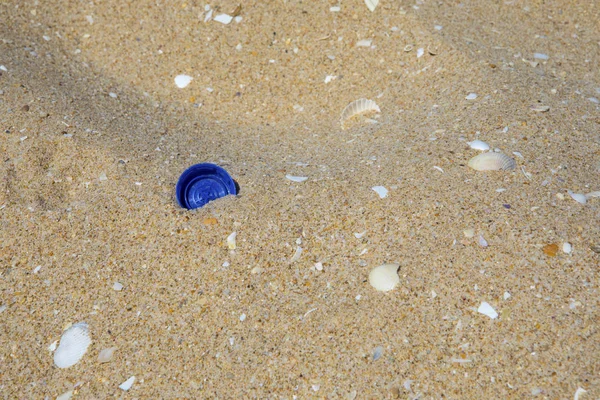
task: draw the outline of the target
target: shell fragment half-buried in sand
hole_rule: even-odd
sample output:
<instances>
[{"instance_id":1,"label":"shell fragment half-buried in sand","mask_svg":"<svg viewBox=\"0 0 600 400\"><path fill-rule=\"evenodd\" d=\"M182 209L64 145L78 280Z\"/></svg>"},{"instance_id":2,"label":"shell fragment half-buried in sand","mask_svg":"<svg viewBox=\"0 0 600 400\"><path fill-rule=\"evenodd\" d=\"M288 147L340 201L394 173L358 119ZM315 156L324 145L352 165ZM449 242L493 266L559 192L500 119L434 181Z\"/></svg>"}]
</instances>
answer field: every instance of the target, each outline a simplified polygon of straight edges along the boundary
<instances>
[{"instance_id":1,"label":"shell fragment half-buried in sand","mask_svg":"<svg viewBox=\"0 0 600 400\"><path fill-rule=\"evenodd\" d=\"M384 264L375 268L370 272L369 277L369 283L378 291L386 292L392 290L400 283L400 279L398 274L399 266L398 264Z\"/></svg>"},{"instance_id":2,"label":"shell fragment half-buried in sand","mask_svg":"<svg viewBox=\"0 0 600 400\"><path fill-rule=\"evenodd\" d=\"M341 116L341 125L342 129L345 129L345 122L349 119L357 115L369 112L375 112L380 113L381 111L378 105L372 100L362 98L352 102L347 106L344 109Z\"/></svg>"}]
</instances>

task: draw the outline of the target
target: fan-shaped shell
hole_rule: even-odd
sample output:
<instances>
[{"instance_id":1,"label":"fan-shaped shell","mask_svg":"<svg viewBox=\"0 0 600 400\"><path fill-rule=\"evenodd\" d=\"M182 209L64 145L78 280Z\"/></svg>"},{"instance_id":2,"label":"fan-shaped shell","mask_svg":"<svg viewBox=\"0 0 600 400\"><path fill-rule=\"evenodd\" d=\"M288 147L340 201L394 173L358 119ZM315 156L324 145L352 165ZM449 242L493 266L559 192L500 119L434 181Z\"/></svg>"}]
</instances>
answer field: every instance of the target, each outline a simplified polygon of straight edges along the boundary
<instances>
[{"instance_id":1,"label":"fan-shaped shell","mask_svg":"<svg viewBox=\"0 0 600 400\"><path fill-rule=\"evenodd\" d=\"M381 112L379 106L372 100L362 98L353 102L346 106L342 113L341 118L341 125L343 130L344 128L345 121L349 119L358 114L365 113L370 111Z\"/></svg>"},{"instance_id":2,"label":"fan-shaped shell","mask_svg":"<svg viewBox=\"0 0 600 400\"><path fill-rule=\"evenodd\" d=\"M398 273L398 269L401 267L397 264L385 264L377 267L372 270L369 275L369 283L378 291L384 292L389 291L393 289L400 283L400 279Z\"/></svg>"},{"instance_id":3,"label":"fan-shaped shell","mask_svg":"<svg viewBox=\"0 0 600 400\"><path fill-rule=\"evenodd\" d=\"M87 350L91 342L88 325L87 323L83 322L73 325L65 331L62 336L58 347L54 354L54 363L59 368L67 368L72 366L79 362Z\"/></svg>"},{"instance_id":4,"label":"fan-shaped shell","mask_svg":"<svg viewBox=\"0 0 600 400\"><path fill-rule=\"evenodd\" d=\"M478 171L508 170L512 170L516 168L516 163L514 159L504 154L500 153L490 152L492 153L483 153L473 158L468 162L468 166Z\"/></svg>"}]
</instances>

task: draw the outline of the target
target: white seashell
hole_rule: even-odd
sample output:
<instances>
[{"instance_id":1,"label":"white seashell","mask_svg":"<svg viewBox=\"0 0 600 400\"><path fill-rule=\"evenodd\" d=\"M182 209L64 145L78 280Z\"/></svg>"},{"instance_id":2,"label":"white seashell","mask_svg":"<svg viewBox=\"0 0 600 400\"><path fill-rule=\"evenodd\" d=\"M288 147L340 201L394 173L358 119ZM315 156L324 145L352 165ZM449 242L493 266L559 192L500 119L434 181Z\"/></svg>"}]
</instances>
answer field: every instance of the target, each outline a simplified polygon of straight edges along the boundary
<instances>
[{"instance_id":1,"label":"white seashell","mask_svg":"<svg viewBox=\"0 0 600 400\"><path fill-rule=\"evenodd\" d=\"M385 187L381 186L376 186L371 189L373 190L378 194L380 198L384 198L387 197L388 191Z\"/></svg>"},{"instance_id":2,"label":"white seashell","mask_svg":"<svg viewBox=\"0 0 600 400\"><path fill-rule=\"evenodd\" d=\"M488 242L484 239L482 235L480 234L478 237L478 243L481 247L485 248L488 247Z\"/></svg>"},{"instance_id":3,"label":"white seashell","mask_svg":"<svg viewBox=\"0 0 600 400\"><path fill-rule=\"evenodd\" d=\"M101 363L106 363L110 361L111 361L114 351L118 348L114 347L104 349L99 353L98 358L98 362Z\"/></svg>"},{"instance_id":4,"label":"white seashell","mask_svg":"<svg viewBox=\"0 0 600 400\"><path fill-rule=\"evenodd\" d=\"M295 252L290 261L292 263L293 263L299 260L301 256L303 250L301 247L297 246L297 248Z\"/></svg>"},{"instance_id":5,"label":"white seashell","mask_svg":"<svg viewBox=\"0 0 600 400\"><path fill-rule=\"evenodd\" d=\"M56 400L69 400L72 398L74 391L75 390L70 390L66 392L65 392L58 396L57 396Z\"/></svg>"},{"instance_id":6,"label":"white seashell","mask_svg":"<svg viewBox=\"0 0 600 400\"><path fill-rule=\"evenodd\" d=\"M562 248L563 252L567 254L570 254L572 250L572 245L570 243L566 242L564 242Z\"/></svg>"},{"instance_id":7,"label":"white seashell","mask_svg":"<svg viewBox=\"0 0 600 400\"><path fill-rule=\"evenodd\" d=\"M600 191L596 191L588 193L585 195L586 199L589 199L595 197L600 197Z\"/></svg>"},{"instance_id":8,"label":"white seashell","mask_svg":"<svg viewBox=\"0 0 600 400\"><path fill-rule=\"evenodd\" d=\"M358 41L356 44L357 47L370 47L372 43L372 39L365 39Z\"/></svg>"},{"instance_id":9,"label":"white seashell","mask_svg":"<svg viewBox=\"0 0 600 400\"><path fill-rule=\"evenodd\" d=\"M486 151L490 149L490 146L486 143L480 140L475 140L471 142L467 142L471 149Z\"/></svg>"},{"instance_id":10,"label":"white seashell","mask_svg":"<svg viewBox=\"0 0 600 400\"><path fill-rule=\"evenodd\" d=\"M586 204L587 200L587 199L586 195L578 193L575 193L570 190L567 190L568 194L576 201L579 203L584 204Z\"/></svg>"},{"instance_id":11,"label":"white seashell","mask_svg":"<svg viewBox=\"0 0 600 400\"><path fill-rule=\"evenodd\" d=\"M382 346L379 346L374 349L373 354L372 360L375 361L379 360L383 354L384 350Z\"/></svg>"},{"instance_id":12,"label":"white seashell","mask_svg":"<svg viewBox=\"0 0 600 400\"><path fill-rule=\"evenodd\" d=\"M464 98L467 100L473 100L477 98L477 94L475 93L471 93L469 94Z\"/></svg>"},{"instance_id":13,"label":"white seashell","mask_svg":"<svg viewBox=\"0 0 600 400\"><path fill-rule=\"evenodd\" d=\"M226 242L229 249L232 250L236 249L236 240L237 232L233 232L227 237Z\"/></svg>"},{"instance_id":14,"label":"white seashell","mask_svg":"<svg viewBox=\"0 0 600 400\"><path fill-rule=\"evenodd\" d=\"M47 349L48 351L53 352L55 351L58 345L58 341L55 341L49 345Z\"/></svg>"},{"instance_id":15,"label":"white seashell","mask_svg":"<svg viewBox=\"0 0 600 400\"><path fill-rule=\"evenodd\" d=\"M214 16L214 21L221 22L219 23L225 24L229 24L233 19L233 17L227 14L220 14L215 17Z\"/></svg>"},{"instance_id":16,"label":"white seashell","mask_svg":"<svg viewBox=\"0 0 600 400\"><path fill-rule=\"evenodd\" d=\"M360 233L354 233L354 235L357 239L361 239L367 232L366 230Z\"/></svg>"},{"instance_id":17,"label":"white seashell","mask_svg":"<svg viewBox=\"0 0 600 400\"><path fill-rule=\"evenodd\" d=\"M473 158L468 162L468 166L478 171L506 170L511 170L516 168L516 164L515 160L505 154L499 153L483 153Z\"/></svg>"},{"instance_id":18,"label":"white seashell","mask_svg":"<svg viewBox=\"0 0 600 400\"><path fill-rule=\"evenodd\" d=\"M308 178L308 177L293 176L288 174L287 176L286 174L286 178L291 181L299 183L303 182L309 179Z\"/></svg>"},{"instance_id":19,"label":"white seashell","mask_svg":"<svg viewBox=\"0 0 600 400\"><path fill-rule=\"evenodd\" d=\"M550 107L545 105L541 105L539 104L537 105L531 106L531 110L535 112L548 112L550 109Z\"/></svg>"},{"instance_id":20,"label":"white seashell","mask_svg":"<svg viewBox=\"0 0 600 400\"><path fill-rule=\"evenodd\" d=\"M574 400L579 400L580 396L583 394L587 393L587 390L584 389L580 387L578 387L574 395Z\"/></svg>"},{"instance_id":21,"label":"white seashell","mask_svg":"<svg viewBox=\"0 0 600 400\"><path fill-rule=\"evenodd\" d=\"M463 231L464 236L467 238L473 238L475 234L475 233L474 229L470 228Z\"/></svg>"},{"instance_id":22,"label":"white seashell","mask_svg":"<svg viewBox=\"0 0 600 400\"><path fill-rule=\"evenodd\" d=\"M87 350L91 343L91 339L89 333L88 323L82 322L73 325L64 332L60 340L59 346L54 354L54 363L59 368L67 368L72 366L79 362Z\"/></svg>"},{"instance_id":23,"label":"white seashell","mask_svg":"<svg viewBox=\"0 0 600 400\"><path fill-rule=\"evenodd\" d=\"M482 302L477 311L482 314L486 315L492 319L494 319L498 317L498 313L494 310L492 306L486 302Z\"/></svg>"},{"instance_id":24,"label":"white seashell","mask_svg":"<svg viewBox=\"0 0 600 400\"><path fill-rule=\"evenodd\" d=\"M123 390L123 391L127 391L131 388L135 381L135 376L132 376L124 382L120 385L119 384L119 388Z\"/></svg>"},{"instance_id":25,"label":"white seashell","mask_svg":"<svg viewBox=\"0 0 600 400\"><path fill-rule=\"evenodd\" d=\"M379 2L379 0L365 0L365 3L370 11L373 12L377 6Z\"/></svg>"},{"instance_id":26,"label":"white seashell","mask_svg":"<svg viewBox=\"0 0 600 400\"><path fill-rule=\"evenodd\" d=\"M174 80L175 80L175 83L178 88L184 88L189 85L193 78L191 76L185 75L177 75Z\"/></svg>"},{"instance_id":27,"label":"white seashell","mask_svg":"<svg viewBox=\"0 0 600 400\"><path fill-rule=\"evenodd\" d=\"M399 266L398 264L384 264L375 268L370 272L369 277L369 283L378 291L386 292L394 289L396 285L400 284L400 279L398 274Z\"/></svg>"},{"instance_id":28,"label":"white seashell","mask_svg":"<svg viewBox=\"0 0 600 400\"><path fill-rule=\"evenodd\" d=\"M341 125L343 130L345 121L359 114L368 112L373 111L377 112L381 112L380 108L374 101L362 98L352 102L347 106L346 106L342 113L341 118Z\"/></svg>"}]
</instances>

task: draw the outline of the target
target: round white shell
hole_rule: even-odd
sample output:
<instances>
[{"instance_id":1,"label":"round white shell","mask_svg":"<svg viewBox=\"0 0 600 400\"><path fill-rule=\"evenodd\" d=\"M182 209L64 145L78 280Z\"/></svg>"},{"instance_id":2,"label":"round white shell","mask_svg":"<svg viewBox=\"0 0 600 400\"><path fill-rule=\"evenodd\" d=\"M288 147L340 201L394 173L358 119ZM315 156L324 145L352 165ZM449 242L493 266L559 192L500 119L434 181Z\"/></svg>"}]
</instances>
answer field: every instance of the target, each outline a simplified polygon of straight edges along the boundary
<instances>
[{"instance_id":1,"label":"round white shell","mask_svg":"<svg viewBox=\"0 0 600 400\"><path fill-rule=\"evenodd\" d=\"M54 354L54 363L59 368L67 368L72 366L79 362L87 350L91 342L88 325L87 323L83 322L73 325L64 332L60 340L59 346Z\"/></svg>"},{"instance_id":2,"label":"round white shell","mask_svg":"<svg viewBox=\"0 0 600 400\"><path fill-rule=\"evenodd\" d=\"M473 149L482 151L486 151L490 149L490 146L486 143L480 140L475 140L471 142L467 142L468 145Z\"/></svg>"},{"instance_id":3,"label":"round white shell","mask_svg":"<svg viewBox=\"0 0 600 400\"><path fill-rule=\"evenodd\" d=\"M396 285L400 284L400 279L398 274L398 270L400 266L397 264L384 264L375 268L370 272L369 277L369 283L378 291L386 292L394 289Z\"/></svg>"},{"instance_id":4,"label":"round white shell","mask_svg":"<svg viewBox=\"0 0 600 400\"><path fill-rule=\"evenodd\" d=\"M473 158L468 162L468 166L478 171L508 170L512 170L516 168L516 163L514 159L504 154L500 153L492 152L494 153L483 153Z\"/></svg>"}]
</instances>

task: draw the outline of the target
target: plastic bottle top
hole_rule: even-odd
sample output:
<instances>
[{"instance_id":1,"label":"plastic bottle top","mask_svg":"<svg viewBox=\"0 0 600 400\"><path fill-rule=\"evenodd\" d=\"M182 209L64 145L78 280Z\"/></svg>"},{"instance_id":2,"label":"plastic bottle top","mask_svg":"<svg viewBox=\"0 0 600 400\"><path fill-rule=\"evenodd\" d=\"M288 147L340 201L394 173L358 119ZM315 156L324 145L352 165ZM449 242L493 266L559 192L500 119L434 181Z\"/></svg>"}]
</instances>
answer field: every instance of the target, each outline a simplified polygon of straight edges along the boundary
<instances>
[{"instance_id":1,"label":"plastic bottle top","mask_svg":"<svg viewBox=\"0 0 600 400\"><path fill-rule=\"evenodd\" d=\"M237 189L235 183L226 170L217 165L209 163L202 163L191 166L182 173L176 186L176 194L177 200L181 207L188 209L193 209L202 207L209 202L230 194L237 195Z\"/></svg>"}]
</instances>

